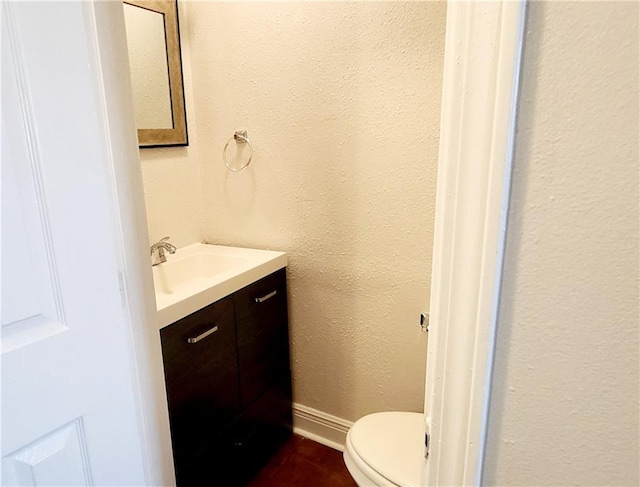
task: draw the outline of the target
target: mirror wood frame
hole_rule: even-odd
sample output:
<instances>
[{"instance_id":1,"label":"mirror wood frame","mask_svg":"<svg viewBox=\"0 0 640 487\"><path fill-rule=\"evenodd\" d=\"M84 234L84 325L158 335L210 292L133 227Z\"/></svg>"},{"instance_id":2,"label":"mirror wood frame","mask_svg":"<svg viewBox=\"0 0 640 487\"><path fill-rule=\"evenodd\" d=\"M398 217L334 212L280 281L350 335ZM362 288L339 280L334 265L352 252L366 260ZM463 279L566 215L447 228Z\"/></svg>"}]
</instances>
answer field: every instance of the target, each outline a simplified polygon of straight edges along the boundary
<instances>
[{"instance_id":1,"label":"mirror wood frame","mask_svg":"<svg viewBox=\"0 0 640 487\"><path fill-rule=\"evenodd\" d=\"M148 129L137 127L138 140L140 148L164 147L169 146L188 146L188 140L182 67L177 4L177 0L124 0L123 3L158 13L163 15L166 45L170 96L173 128L167 129Z\"/></svg>"}]
</instances>

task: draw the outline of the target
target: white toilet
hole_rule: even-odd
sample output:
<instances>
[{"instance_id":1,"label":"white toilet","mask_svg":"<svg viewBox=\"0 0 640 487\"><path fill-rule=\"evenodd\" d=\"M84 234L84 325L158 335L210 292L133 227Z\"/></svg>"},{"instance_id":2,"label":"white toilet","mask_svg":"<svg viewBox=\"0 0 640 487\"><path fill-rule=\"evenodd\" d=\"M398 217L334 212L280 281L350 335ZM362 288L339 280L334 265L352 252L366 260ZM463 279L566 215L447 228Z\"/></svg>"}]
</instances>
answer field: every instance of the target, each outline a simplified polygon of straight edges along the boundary
<instances>
[{"instance_id":1,"label":"white toilet","mask_svg":"<svg viewBox=\"0 0 640 487\"><path fill-rule=\"evenodd\" d=\"M360 487L370 486L393 487L415 487L420 485L420 478L423 459L424 427L423 414L406 412L383 412L367 415L355 422L348 432L343 457L350 474Z\"/></svg>"}]
</instances>

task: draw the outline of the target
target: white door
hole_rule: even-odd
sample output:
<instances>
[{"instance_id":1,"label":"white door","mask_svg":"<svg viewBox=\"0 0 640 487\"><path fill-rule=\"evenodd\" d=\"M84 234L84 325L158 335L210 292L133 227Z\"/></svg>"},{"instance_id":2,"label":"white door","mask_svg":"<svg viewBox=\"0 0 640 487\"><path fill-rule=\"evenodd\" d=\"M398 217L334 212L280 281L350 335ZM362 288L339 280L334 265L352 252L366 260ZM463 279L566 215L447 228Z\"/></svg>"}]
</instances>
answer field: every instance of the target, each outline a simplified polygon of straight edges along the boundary
<instances>
[{"instance_id":1,"label":"white door","mask_svg":"<svg viewBox=\"0 0 640 487\"><path fill-rule=\"evenodd\" d=\"M120 292L114 195L109 180L104 118L96 93L100 81L90 12L84 2L2 2L2 251L2 360L1 365L2 485L143 485L145 481L136 402L131 333Z\"/></svg>"}]
</instances>

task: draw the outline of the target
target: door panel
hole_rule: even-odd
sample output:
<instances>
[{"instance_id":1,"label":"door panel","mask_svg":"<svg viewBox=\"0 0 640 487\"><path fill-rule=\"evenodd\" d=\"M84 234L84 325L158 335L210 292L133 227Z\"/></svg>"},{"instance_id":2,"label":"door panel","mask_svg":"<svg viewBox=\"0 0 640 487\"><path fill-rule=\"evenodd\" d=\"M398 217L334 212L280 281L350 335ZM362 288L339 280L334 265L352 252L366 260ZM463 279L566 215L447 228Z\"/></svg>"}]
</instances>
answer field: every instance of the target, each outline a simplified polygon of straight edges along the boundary
<instances>
[{"instance_id":1,"label":"door panel","mask_svg":"<svg viewBox=\"0 0 640 487\"><path fill-rule=\"evenodd\" d=\"M91 485L92 480L86 447L86 441L82 421L78 419L39 439L3 459L4 485L45 485L76 486Z\"/></svg>"},{"instance_id":2,"label":"door panel","mask_svg":"<svg viewBox=\"0 0 640 487\"><path fill-rule=\"evenodd\" d=\"M29 108L25 90L20 91L19 82L25 83L24 76L19 77L15 69L11 69L12 77L3 65L2 92L3 107L2 116L2 146L4 150L2 169L2 262L3 266L2 287L2 349L6 352L65 329L56 268L48 224L46 203L42 185L42 162L35 137L36 127L32 112ZM3 26L2 33L3 59L8 62L10 46L15 53L17 40L9 35L9 29ZM14 59L14 64L19 63L21 59Z\"/></svg>"},{"instance_id":3,"label":"door panel","mask_svg":"<svg viewBox=\"0 0 640 487\"><path fill-rule=\"evenodd\" d=\"M107 140L104 125L105 115L91 4L82 2L2 2L2 278L2 482L6 485L145 485L145 479L136 405L131 334L120 289L117 223Z\"/></svg>"}]
</instances>

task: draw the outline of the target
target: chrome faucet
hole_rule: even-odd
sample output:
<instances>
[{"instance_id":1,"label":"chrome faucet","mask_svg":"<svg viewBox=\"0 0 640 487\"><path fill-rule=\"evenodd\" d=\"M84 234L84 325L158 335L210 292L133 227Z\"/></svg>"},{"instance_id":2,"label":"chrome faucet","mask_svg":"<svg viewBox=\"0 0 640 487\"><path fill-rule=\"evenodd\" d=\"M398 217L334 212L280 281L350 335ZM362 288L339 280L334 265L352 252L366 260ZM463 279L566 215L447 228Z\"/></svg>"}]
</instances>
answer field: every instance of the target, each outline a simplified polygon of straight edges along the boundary
<instances>
[{"instance_id":1,"label":"chrome faucet","mask_svg":"<svg viewBox=\"0 0 640 487\"><path fill-rule=\"evenodd\" d=\"M153 266L166 262L167 260L165 253L166 250L171 254L175 253L177 249L175 246L168 242L170 237L164 237L158 242L153 244L150 248L151 257Z\"/></svg>"}]
</instances>

